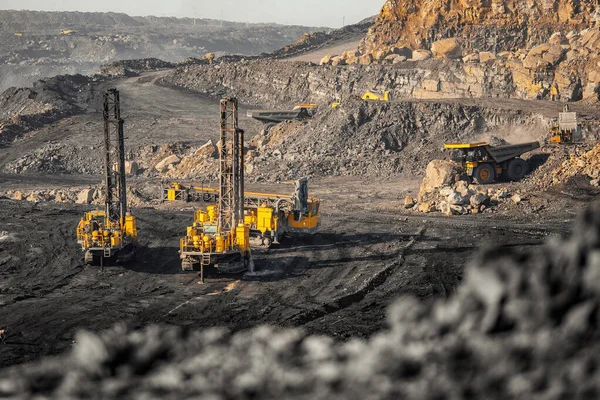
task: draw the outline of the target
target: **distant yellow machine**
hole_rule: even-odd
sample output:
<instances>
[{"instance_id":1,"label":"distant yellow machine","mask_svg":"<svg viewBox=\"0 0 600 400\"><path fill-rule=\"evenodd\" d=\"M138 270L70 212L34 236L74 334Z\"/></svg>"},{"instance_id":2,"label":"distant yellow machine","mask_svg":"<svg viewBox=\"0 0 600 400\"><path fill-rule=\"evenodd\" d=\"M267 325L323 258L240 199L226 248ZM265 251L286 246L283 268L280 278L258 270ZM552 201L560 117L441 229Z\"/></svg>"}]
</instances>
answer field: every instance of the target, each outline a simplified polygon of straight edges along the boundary
<instances>
[{"instance_id":1,"label":"distant yellow machine","mask_svg":"<svg viewBox=\"0 0 600 400\"><path fill-rule=\"evenodd\" d=\"M568 104L565 108L563 112L559 113L558 119L554 121L550 128L551 136L549 140L550 143L565 144L573 143L581 137L581 127L578 123L577 118L577 114L574 112L569 112Z\"/></svg>"},{"instance_id":2,"label":"distant yellow machine","mask_svg":"<svg viewBox=\"0 0 600 400\"><path fill-rule=\"evenodd\" d=\"M388 90L383 93L383 94L372 91L368 91L363 94L362 99L368 101L374 101L389 102L391 99L390 95L390 91Z\"/></svg>"},{"instance_id":3,"label":"distant yellow machine","mask_svg":"<svg viewBox=\"0 0 600 400\"><path fill-rule=\"evenodd\" d=\"M24 36L23 35L22 33L15 33L15 36L20 37Z\"/></svg>"},{"instance_id":4,"label":"distant yellow machine","mask_svg":"<svg viewBox=\"0 0 600 400\"><path fill-rule=\"evenodd\" d=\"M78 33L78 31L69 29L63 29L60 31L60 35L71 35L77 33Z\"/></svg>"}]
</instances>

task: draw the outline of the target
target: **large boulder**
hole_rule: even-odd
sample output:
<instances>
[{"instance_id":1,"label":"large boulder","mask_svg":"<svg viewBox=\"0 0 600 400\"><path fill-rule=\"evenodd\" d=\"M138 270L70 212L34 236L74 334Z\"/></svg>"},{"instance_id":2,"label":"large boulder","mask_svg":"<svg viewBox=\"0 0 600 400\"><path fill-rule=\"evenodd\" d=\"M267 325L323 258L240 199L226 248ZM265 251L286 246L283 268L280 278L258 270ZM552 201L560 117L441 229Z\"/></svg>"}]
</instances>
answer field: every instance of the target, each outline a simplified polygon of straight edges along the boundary
<instances>
[{"instance_id":1,"label":"large boulder","mask_svg":"<svg viewBox=\"0 0 600 400\"><path fill-rule=\"evenodd\" d=\"M343 56L336 56L331 59L331 65L333 66L346 65L346 61Z\"/></svg>"},{"instance_id":2,"label":"large boulder","mask_svg":"<svg viewBox=\"0 0 600 400\"><path fill-rule=\"evenodd\" d=\"M351 50L353 51L345 51L342 55L342 57L346 64L357 64L358 62L358 58L360 57L360 53L356 50Z\"/></svg>"},{"instance_id":3,"label":"large boulder","mask_svg":"<svg viewBox=\"0 0 600 400\"><path fill-rule=\"evenodd\" d=\"M139 170L139 166L137 162L133 161L126 161L125 164L125 174L128 176L135 176L138 174Z\"/></svg>"},{"instance_id":4,"label":"large boulder","mask_svg":"<svg viewBox=\"0 0 600 400\"><path fill-rule=\"evenodd\" d=\"M213 144L212 140L209 140L209 141L197 149L194 154L196 156L208 157L212 157L217 151L217 147Z\"/></svg>"},{"instance_id":5,"label":"large boulder","mask_svg":"<svg viewBox=\"0 0 600 400\"><path fill-rule=\"evenodd\" d=\"M412 53L412 60L415 61L421 61L429 59L432 57L432 53L430 51L426 50L414 50Z\"/></svg>"},{"instance_id":6,"label":"large boulder","mask_svg":"<svg viewBox=\"0 0 600 400\"><path fill-rule=\"evenodd\" d=\"M465 196L460 193L457 191L453 191L447 198L447 200L448 204L453 205L465 205L469 204L470 197L469 196Z\"/></svg>"},{"instance_id":7,"label":"large boulder","mask_svg":"<svg viewBox=\"0 0 600 400\"><path fill-rule=\"evenodd\" d=\"M496 57L493 53L489 52L479 52L479 60L481 63L485 63L488 61L497 59L496 58Z\"/></svg>"},{"instance_id":8,"label":"large boulder","mask_svg":"<svg viewBox=\"0 0 600 400\"><path fill-rule=\"evenodd\" d=\"M94 189L86 189L82 191L77 195L76 202L78 204L89 204L93 201L96 194L96 190Z\"/></svg>"},{"instance_id":9,"label":"large boulder","mask_svg":"<svg viewBox=\"0 0 600 400\"><path fill-rule=\"evenodd\" d=\"M322 58L319 64L322 65L330 65L331 63L332 55L327 54L326 56Z\"/></svg>"},{"instance_id":10,"label":"large boulder","mask_svg":"<svg viewBox=\"0 0 600 400\"><path fill-rule=\"evenodd\" d=\"M168 167L177 164L181 161L179 157L176 155L172 155L168 157L167 157L161 161L157 164L156 163L155 169L160 172L164 172L170 168Z\"/></svg>"},{"instance_id":11,"label":"large boulder","mask_svg":"<svg viewBox=\"0 0 600 400\"><path fill-rule=\"evenodd\" d=\"M523 61L523 66L530 70L534 70L539 67L543 67L548 64L555 65L566 51L560 45L542 44L531 49Z\"/></svg>"},{"instance_id":12,"label":"large boulder","mask_svg":"<svg viewBox=\"0 0 600 400\"><path fill-rule=\"evenodd\" d=\"M23 200L25 196L24 195L21 191L17 190L12 195L12 199L15 200L19 201Z\"/></svg>"},{"instance_id":13,"label":"large boulder","mask_svg":"<svg viewBox=\"0 0 600 400\"><path fill-rule=\"evenodd\" d=\"M481 193L477 192L479 193L476 193L470 197L470 205L475 209L480 209L481 206L485 206L485 207L489 206L490 202L490 198L488 195Z\"/></svg>"},{"instance_id":14,"label":"large boulder","mask_svg":"<svg viewBox=\"0 0 600 400\"><path fill-rule=\"evenodd\" d=\"M452 185L463 173L461 165L452 161L440 160L432 160L428 165L426 169L426 174L420 188L419 199L422 199L426 195L433 192L443 186Z\"/></svg>"},{"instance_id":15,"label":"large boulder","mask_svg":"<svg viewBox=\"0 0 600 400\"><path fill-rule=\"evenodd\" d=\"M597 28L591 29L586 32L581 39L582 46L587 48L591 50L597 50L600 46L600 30Z\"/></svg>"},{"instance_id":16,"label":"large boulder","mask_svg":"<svg viewBox=\"0 0 600 400\"><path fill-rule=\"evenodd\" d=\"M374 59L372 54L366 54L359 57L358 58L358 63L362 65L368 65L372 64Z\"/></svg>"},{"instance_id":17,"label":"large boulder","mask_svg":"<svg viewBox=\"0 0 600 400\"><path fill-rule=\"evenodd\" d=\"M457 59L462 58L462 49L455 38L450 38L448 39L444 39L434 42L431 47L431 52L435 57L451 59Z\"/></svg>"}]
</instances>

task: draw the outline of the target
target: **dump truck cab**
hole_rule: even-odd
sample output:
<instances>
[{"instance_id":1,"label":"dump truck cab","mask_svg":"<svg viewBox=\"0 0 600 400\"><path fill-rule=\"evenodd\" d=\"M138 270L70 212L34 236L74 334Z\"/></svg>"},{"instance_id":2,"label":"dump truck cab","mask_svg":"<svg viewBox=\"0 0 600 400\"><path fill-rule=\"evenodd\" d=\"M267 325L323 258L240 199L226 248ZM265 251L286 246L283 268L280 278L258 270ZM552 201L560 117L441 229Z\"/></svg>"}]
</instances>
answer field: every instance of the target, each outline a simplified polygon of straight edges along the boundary
<instances>
[{"instance_id":1,"label":"dump truck cab","mask_svg":"<svg viewBox=\"0 0 600 400\"><path fill-rule=\"evenodd\" d=\"M491 146L485 142L477 142L475 143L449 143L444 145L445 149L452 150L451 159L462 164L467 175L473 178L480 184L487 184L492 183L500 177L513 181L518 181L524 177L529 171L529 166L527 162L519 157L523 154L541 147L538 142L532 142L514 145L496 146Z\"/></svg>"}]
</instances>

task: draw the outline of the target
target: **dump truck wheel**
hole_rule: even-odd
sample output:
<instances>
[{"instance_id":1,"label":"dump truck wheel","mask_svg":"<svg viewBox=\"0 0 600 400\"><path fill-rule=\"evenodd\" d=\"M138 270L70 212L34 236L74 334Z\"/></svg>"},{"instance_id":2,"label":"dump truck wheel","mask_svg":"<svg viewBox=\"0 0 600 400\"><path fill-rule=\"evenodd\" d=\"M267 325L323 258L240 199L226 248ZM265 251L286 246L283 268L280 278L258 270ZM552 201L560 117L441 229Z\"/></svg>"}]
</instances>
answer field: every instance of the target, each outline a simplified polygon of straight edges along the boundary
<instances>
[{"instance_id":1,"label":"dump truck wheel","mask_svg":"<svg viewBox=\"0 0 600 400\"><path fill-rule=\"evenodd\" d=\"M479 184L488 184L494 182L496 175L493 166L487 163L483 163L478 166L475 171L474 176Z\"/></svg>"},{"instance_id":2,"label":"dump truck wheel","mask_svg":"<svg viewBox=\"0 0 600 400\"><path fill-rule=\"evenodd\" d=\"M529 171L529 166L525 160L519 158L515 158L509 162L507 170L507 177L512 181L517 181L522 179Z\"/></svg>"}]
</instances>

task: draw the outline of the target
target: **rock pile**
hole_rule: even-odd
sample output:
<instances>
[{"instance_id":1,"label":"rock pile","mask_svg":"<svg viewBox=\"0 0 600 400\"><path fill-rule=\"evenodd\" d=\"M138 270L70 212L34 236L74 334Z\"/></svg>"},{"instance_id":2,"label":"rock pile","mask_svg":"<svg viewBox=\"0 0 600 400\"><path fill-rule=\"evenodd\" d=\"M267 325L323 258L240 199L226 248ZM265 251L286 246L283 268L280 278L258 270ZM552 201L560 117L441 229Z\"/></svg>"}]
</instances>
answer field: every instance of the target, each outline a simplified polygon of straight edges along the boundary
<instances>
[{"instance_id":1,"label":"rock pile","mask_svg":"<svg viewBox=\"0 0 600 400\"><path fill-rule=\"evenodd\" d=\"M175 67L175 64L167 62L154 58L146 58L148 59L126 60L122 60L103 65L101 69L101 74L113 77L136 76L143 72L171 68Z\"/></svg>"},{"instance_id":2,"label":"rock pile","mask_svg":"<svg viewBox=\"0 0 600 400\"><path fill-rule=\"evenodd\" d=\"M11 189L4 191L0 190L0 198L5 198L19 201L42 202L52 202L70 204L84 204L100 205L104 204L104 194L101 184L86 188L52 189L20 190ZM129 186L127 192L127 197L129 206L137 207L149 205L159 198L158 193L146 193L148 190L140 190L134 186Z\"/></svg>"},{"instance_id":3,"label":"rock pile","mask_svg":"<svg viewBox=\"0 0 600 400\"><path fill-rule=\"evenodd\" d=\"M365 341L356 340L340 343L324 336L311 336L299 330L286 330L264 327L234 334L221 329L194 329L150 327L135 332L119 326L99 336L85 331L78 334L72 351L63 356L5 370L0 378L0 396L16 398L46 397L61 398L191 398L316 399L375 398L432 399L450 398L523 399L597 398L600 391L600 236L600 208L597 204L583 214L569 239L555 239L543 247L526 252L503 248L484 248L468 266L463 284L450 299L424 303L412 298L402 298L388 311L390 328Z\"/></svg>"},{"instance_id":4,"label":"rock pile","mask_svg":"<svg viewBox=\"0 0 600 400\"><path fill-rule=\"evenodd\" d=\"M448 216L457 215L477 214L485 211L494 209L500 202L511 201L517 204L521 202L524 197L519 191L511 192L505 188L491 188L485 185L476 185L470 184L461 166L451 161L432 160L427 167L425 176L421 185L417 201L411 203L406 200L406 208L413 208L418 211L428 213L438 211Z\"/></svg>"},{"instance_id":5,"label":"rock pile","mask_svg":"<svg viewBox=\"0 0 600 400\"><path fill-rule=\"evenodd\" d=\"M580 175L588 177L592 186L600 186L600 145L596 145L592 150L580 156L571 156L571 158L563 163L561 167L557 168L552 174L552 180L553 184L559 184L567 181L571 177Z\"/></svg>"},{"instance_id":6,"label":"rock pile","mask_svg":"<svg viewBox=\"0 0 600 400\"><path fill-rule=\"evenodd\" d=\"M11 189L6 191L0 192L0 197L4 197L10 199L20 201L43 202L52 202L74 204L101 204L101 199L102 193L96 188L89 188L85 189L71 188L69 189L55 189L17 190Z\"/></svg>"}]
</instances>

